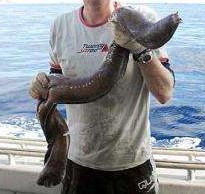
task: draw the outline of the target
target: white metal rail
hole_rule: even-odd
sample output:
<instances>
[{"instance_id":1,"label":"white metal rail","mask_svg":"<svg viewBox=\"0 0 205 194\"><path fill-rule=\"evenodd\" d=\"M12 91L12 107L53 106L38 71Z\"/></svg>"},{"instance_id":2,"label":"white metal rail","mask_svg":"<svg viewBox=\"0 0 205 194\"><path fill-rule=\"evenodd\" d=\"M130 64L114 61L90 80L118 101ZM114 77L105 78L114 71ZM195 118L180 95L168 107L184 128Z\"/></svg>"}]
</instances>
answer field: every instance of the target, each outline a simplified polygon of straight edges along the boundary
<instances>
[{"instance_id":1,"label":"white metal rail","mask_svg":"<svg viewBox=\"0 0 205 194\"><path fill-rule=\"evenodd\" d=\"M174 149L158 148L153 148L154 157L158 168L179 169L183 169L187 170L188 174L187 180L195 180L195 170L205 170L205 151L197 150ZM3 137L0 137L0 164L1 162L1 156L7 156L8 162L7 164L12 165L17 163L16 160L17 157L24 159L24 157L36 158L40 159L35 163L43 166L43 159L46 149L47 144L45 141L33 139L23 139ZM33 160L26 159L25 164L32 164Z\"/></svg>"}]
</instances>

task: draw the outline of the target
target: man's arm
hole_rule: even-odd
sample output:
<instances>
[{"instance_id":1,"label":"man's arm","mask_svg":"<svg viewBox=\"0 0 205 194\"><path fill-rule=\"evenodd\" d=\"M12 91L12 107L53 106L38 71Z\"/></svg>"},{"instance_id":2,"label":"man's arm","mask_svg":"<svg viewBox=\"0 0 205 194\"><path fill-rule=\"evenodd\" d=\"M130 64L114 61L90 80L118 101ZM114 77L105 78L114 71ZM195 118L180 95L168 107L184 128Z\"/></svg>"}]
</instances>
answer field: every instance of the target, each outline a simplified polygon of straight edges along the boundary
<instances>
[{"instance_id":1,"label":"man's arm","mask_svg":"<svg viewBox=\"0 0 205 194\"><path fill-rule=\"evenodd\" d=\"M150 91L156 98L159 102L163 104L170 100L170 99L172 96L174 84L175 83L174 74L172 70L170 69L168 61L166 62L161 62L157 56L154 56L152 60L146 64L138 64L139 67L145 80L147 86Z\"/></svg>"},{"instance_id":2,"label":"man's arm","mask_svg":"<svg viewBox=\"0 0 205 194\"><path fill-rule=\"evenodd\" d=\"M163 104L170 100L172 96L173 90L175 84L175 80L174 71L170 68L169 59L168 55L165 48L163 47L153 50L153 56L151 61L150 61L146 64L135 64L138 65L145 80L147 86L149 90L155 97L159 102ZM154 10L150 8L145 6L146 7L142 7L142 13L143 11L145 17L147 17L150 21L155 22L159 19L158 15Z\"/></svg>"},{"instance_id":3,"label":"man's arm","mask_svg":"<svg viewBox=\"0 0 205 194\"><path fill-rule=\"evenodd\" d=\"M170 69L168 61L168 56L164 48L160 48L153 51L154 54L151 61L150 61L146 64L141 64L138 62L136 62L136 65L138 65L141 71L146 83L148 88L152 94L156 97L159 102L163 104L167 102L171 97L172 95L174 83L175 82L174 75L173 71ZM127 34L122 31L119 30L117 25L115 25L114 38L117 44L121 45L121 46L126 48L132 52L136 56L135 60L140 56L138 55L146 49L146 48L139 44ZM157 13L152 9L146 6L139 6L135 9L139 12L143 14L146 19L147 19L151 22L155 22L159 20L158 17Z\"/></svg>"}]
</instances>

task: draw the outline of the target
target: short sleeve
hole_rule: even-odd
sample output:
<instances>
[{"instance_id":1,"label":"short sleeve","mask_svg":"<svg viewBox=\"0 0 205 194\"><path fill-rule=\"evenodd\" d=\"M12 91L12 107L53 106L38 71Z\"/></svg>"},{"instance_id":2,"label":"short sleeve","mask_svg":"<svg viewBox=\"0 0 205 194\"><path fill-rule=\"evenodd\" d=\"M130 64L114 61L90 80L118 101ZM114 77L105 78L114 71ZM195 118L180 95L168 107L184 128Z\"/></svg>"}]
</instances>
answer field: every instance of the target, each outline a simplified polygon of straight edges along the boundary
<instances>
[{"instance_id":1,"label":"short sleeve","mask_svg":"<svg viewBox=\"0 0 205 194\"><path fill-rule=\"evenodd\" d=\"M50 62L49 60L50 68L51 72L60 71L61 71L61 68L58 61L56 47L56 30L55 23L54 21L51 25L50 30L50 36L49 43L50 47L49 50Z\"/></svg>"}]
</instances>

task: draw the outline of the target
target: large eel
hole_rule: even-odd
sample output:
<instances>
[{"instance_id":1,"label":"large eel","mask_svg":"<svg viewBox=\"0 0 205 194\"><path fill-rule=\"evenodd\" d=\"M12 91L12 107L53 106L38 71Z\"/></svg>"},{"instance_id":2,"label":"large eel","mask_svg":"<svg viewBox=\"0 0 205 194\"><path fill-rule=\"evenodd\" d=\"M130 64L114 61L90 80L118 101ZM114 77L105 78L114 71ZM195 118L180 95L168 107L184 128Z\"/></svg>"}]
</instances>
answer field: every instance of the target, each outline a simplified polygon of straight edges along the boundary
<instances>
[{"instance_id":1,"label":"large eel","mask_svg":"<svg viewBox=\"0 0 205 194\"><path fill-rule=\"evenodd\" d=\"M31 96L39 100L37 111L37 117L38 117L48 143L48 149L44 159L45 164L44 168L41 172L37 182L39 185L43 185L47 187L54 186L61 182L65 174L66 165L69 142L68 128L65 121L61 116L56 107L59 104L87 103L98 99L108 93L116 83L123 75L126 69L130 51L113 42L107 55L102 63L101 68L93 75L89 77L83 78L72 79L66 76L58 74L58 75L52 74L48 75L44 73L39 73L36 77L36 84L42 86L39 91L39 96L37 97L30 93ZM149 21L139 12L129 7L123 7L114 11L110 20L114 24L115 28L114 30L122 30L133 42L141 45L146 48L153 49L159 48L165 44L170 40L181 21L177 13L176 14L172 14L162 19L155 23ZM43 77L46 79L46 83L42 84L39 80Z\"/></svg>"},{"instance_id":2,"label":"large eel","mask_svg":"<svg viewBox=\"0 0 205 194\"><path fill-rule=\"evenodd\" d=\"M90 77L80 79L70 79L70 78L60 74L53 74L47 75L43 72L38 74L36 78L37 82L43 77L47 80L47 85L43 85L38 92L39 94L38 98L39 102L37 108L37 115L48 144L48 148L44 160L45 166L41 172L37 181L37 185L43 185L47 187L54 186L61 182L65 174L69 142L69 133L67 125L65 121L61 116L56 107L57 104L87 103L98 99L108 93L120 77L122 77L126 69L130 51L120 46L113 42L105 59L102 63L102 65L96 73ZM38 84L41 85L40 81Z\"/></svg>"}]
</instances>

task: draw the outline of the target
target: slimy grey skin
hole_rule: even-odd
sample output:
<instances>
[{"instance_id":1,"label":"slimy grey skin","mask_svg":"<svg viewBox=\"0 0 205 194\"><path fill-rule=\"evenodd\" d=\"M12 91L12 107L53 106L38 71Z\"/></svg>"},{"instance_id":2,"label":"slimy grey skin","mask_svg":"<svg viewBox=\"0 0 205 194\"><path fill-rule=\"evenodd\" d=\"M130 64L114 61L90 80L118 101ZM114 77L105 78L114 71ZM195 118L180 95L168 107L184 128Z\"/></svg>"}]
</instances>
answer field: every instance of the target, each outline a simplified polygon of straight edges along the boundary
<instances>
[{"instance_id":1,"label":"slimy grey skin","mask_svg":"<svg viewBox=\"0 0 205 194\"><path fill-rule=\"evenodd\" d=\"M121 7L114 11L110 19L111 22L118 27L118 30L120 30L126 34L130 35L130 38L134 39L136 42L149 49L156 49L162 46L168 42L172 37L176 30L178 26L182 21L183 20L179 17L178 13L171 14L167 16L156 22L152 22L146 18L143 14L137 11L131 7Z\"/></svg>"},{"instance_id":2,"label":"slimy grey skin","mask_svg":"<svg viewBox=\"0 0 205 194\"><path fill-rule=\"evenodd\" d=\"M64 120L56 108L57 104L72 104L87 103L99 99L108 93L125 73L129 57L130 51L118 45L113 41L107 55L103 61L100 69L93 75L89 77L83 78L72 79L64 75L56 74L52 74L48 75L44 73L39 73L36 77L35 84L41 87L37 87L38 96L33 95L33 93L29 93L32 97L39 100L37 115L48 143L48 150L45 156L45 164L44 168L41 172L37 182L39 185L43 185L47 187L54 186L61 182L65 174L65 168L67 160L67 156L69 145L69 136L64 134L68 133L68 128ZM113 13L110 21L116 26L115 30L120 30L137 43L141 44L144 48L155 49L160 47L170 40L181 20L177 14L170 15L155 23L149 22L141 13L130 8L125 8L123 7L118 9ZM46 83L42 84L39 80L40 77L45 77Z\"/></svg>"},{"instance_id":3,"label":"slimy grey skin","mask_svg":"<svg viewBox=\"0 0 205 194\"><path fill-rule=\"evenodd\" d=\"M69 131L67 125L65 121L61 116L57 109L55 104L50 104L45 105L45 101L39 101L39 103L37 107L37 115L39 120L48 144L47 151L45 155L44 162L45 166L41 172L37 181L38 186L39 185L43 185L47 187L54 186L60 183L65 175L66 166L67 162L67 157L69 145L70 140L68 134Z\"/></svg>"},{"instance_id":4,"label":"slimy grey skin","mask_svg":"<svg viewBox=\"0 0 205 194\"><path fill-rule=\"evenodd\" d=\"M85 78L81 79L71 79L63 75L47 75L44 73L40 73L36 76L45 76L48 82L48 85L43 87L38 91L41 98L39 101L37 109L37 116L39 120L48 144L48 149L46 153L44 161L45 165L39 176L37 183L39 185L43 185L47 187L58 185L63 179L65 174L69 144L69 135L67 135L68 131L69 131L66 123L56 108L56 105L61 103L66 104L81 103L85 103L96 100L101 97L107 94L118 80L122 77L125 72L130 52L126 49L121 47L113 42L110 47L108 54L103 62L101 67L95 74L90 77ZM43 99L46 95L48 98Z\"/></svg>"},{"instance_id":5,"label":"slimy grey skin","mask_svg":"<svg viewBox=\"0 0 205 194\"><path fill-rule=\"evenodd\" d=\"M109 92L118 80L122 77L126 70L127 65L130 52L126 49L120 46L113 42L110 47L109 51L102 64L98 71L93 75L89 77L73 79L60 74L55 74L45 75L48 81L48 86L43 88L41 96L45 96L46 91L47 93L47 100L46 98L48 104L52 103L63 104L70 104L87 103L96 100Z\"/></svg>"}]
</instances>

